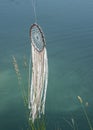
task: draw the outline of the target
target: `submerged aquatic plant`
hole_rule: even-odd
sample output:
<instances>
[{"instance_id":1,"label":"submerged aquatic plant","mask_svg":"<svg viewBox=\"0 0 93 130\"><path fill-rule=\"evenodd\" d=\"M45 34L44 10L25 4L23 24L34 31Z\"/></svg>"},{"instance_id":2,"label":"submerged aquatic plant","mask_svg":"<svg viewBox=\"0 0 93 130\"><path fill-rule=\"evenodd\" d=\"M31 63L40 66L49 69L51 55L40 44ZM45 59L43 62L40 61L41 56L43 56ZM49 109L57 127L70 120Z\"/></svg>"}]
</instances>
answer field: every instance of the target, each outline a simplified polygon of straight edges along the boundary
<instances>
[{"instance_id":1,"label":"submerged aquatic plant","mask_svg":"<svg viewBox=\"0 0 93 130\"><path fill-rule=\"evenodd\" d=\"M90 120L86 110L83 103L83 99L79 96L77 96L78 99L81 105L82 109L84 113L89 126L90 130L93 130L93 128ZM85 105L88 105L88 101L87 104Z\"/></svg>"},{"instance_id":2,"label":"submerged aquatic plant","mask_svg":"<svg viewBox=\"0 0 93 130\"><path fill-rule=\"evenodd\" d=\"M73 130L78 130L78 128L76 124L75 119L72 117L70 120L70 121L64 118L63 119L72 129Z\"/></svg>"},{"instance_id":3,"label":"submerged aquatic plant","mask_svg":"<svg viewBox=\"0 0 93 130\"><path fill-rule=\"evenodd\" d=\"M12 56L14 68L17 76L19 85L23 82L20 81L22 80L21 76L17 62L15 56Z\"/></svg>"},{"instance_id":4,"label":"submerged aquatic plant","mask_svg":"<svg viewBox=\"0 0 93 130\"><path fill-rule=\"evenodd\" d=\"M20 88L23 99L25 107L26 106L27 106L28 103L27 94L25 90L25 89L22 78L19 68L17 61L14 55L13 57L12 55L13 65L18 79L18 83Z\"/></svg>"},{"instance_id":5,"label":"submerged aquatic plant","mask_svg":"<svg viewBox=\"0 0 93 130\"><path fill-rule=\"evenodd\" d=\"M44 117L43 116L40 120L38 117L38 120L37 118L33 124L32 120L29 120L29 125L28 130L46 130L46 126Z\"/></svg>"}]
</instances>

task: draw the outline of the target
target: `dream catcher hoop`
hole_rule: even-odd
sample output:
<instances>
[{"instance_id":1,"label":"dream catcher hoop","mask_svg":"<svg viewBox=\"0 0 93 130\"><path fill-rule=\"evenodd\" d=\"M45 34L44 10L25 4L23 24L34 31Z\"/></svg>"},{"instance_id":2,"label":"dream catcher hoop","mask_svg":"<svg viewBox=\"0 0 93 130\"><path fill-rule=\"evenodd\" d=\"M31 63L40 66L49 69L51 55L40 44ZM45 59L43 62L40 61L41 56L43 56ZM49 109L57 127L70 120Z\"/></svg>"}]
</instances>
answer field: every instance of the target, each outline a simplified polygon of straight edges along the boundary
<instances>
[{"instance_id":1,"label":"dream catcher hoop","mask_svg":"<svg viewBox=\"0 0 93 130\"><path fill-rule=\"evenodd\" d=\"M31 61L30 59L29 74L30 89L29 96L29 106L28 106L30 110L30 119L34 122L35 119L39 117L39 119L41 115L45 113L45 105L46 95L48 80L48 62L46 46L45 42L44 33L42 31L41 27L37 24L36 23L32 25L30 29L31 46L32 50L32 59ZM31 76L31 69L32 67L32 79ZM32 60L32 66L31 66L31 62Z\"/></svg>"}]
</instances>

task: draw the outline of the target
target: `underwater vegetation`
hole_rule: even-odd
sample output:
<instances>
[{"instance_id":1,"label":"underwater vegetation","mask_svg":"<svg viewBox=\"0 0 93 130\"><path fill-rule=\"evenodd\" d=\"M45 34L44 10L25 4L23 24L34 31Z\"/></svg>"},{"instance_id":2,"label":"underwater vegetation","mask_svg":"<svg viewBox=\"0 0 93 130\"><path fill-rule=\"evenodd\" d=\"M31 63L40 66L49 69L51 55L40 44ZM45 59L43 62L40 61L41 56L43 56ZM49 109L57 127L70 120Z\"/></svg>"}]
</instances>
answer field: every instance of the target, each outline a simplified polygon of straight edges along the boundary
<instances>
[{"instance_id":1,"label":"underwater vegetation","mask_svg":"<svg viewBox=\"0 0 93 130\"><path fill-rule=\"evenodd\" d=\"M16 59L15 56L12 56L13 64L18 80L18 85L19 83L21 93L23 98L24 105L26 112L25 111L26 117L28 124L27 130L47 130L46 121L46 119L44 115L41 116L41 118L37 118L33 124L32 120L29 120L29 114L30 112L28 108L28 94L27 90L26 90L24 85L23 83L22 76L20 72L18 64ZM81 107L83 113L88 125L89 130L93 130L93 128L91 120L89 117L86 107L88 107L88 102L85 103L81 97L79 96L77 96L77 100L78 100ZM63 118L63 122L64 120L65 122L69 127L70 129L75 130L79 130L79 129L76 121L73 117L69 120L65 118ZM24 60L24 65L27 69L28 68L27 62L28 61ZM62 130L62 128L58 127L53 130ZM25 70L27 71L29 70Z\"/></svg>"},{"instance_id":2,"label":"underwater vegetation","mask_svg":"<svg viewBox=\"0 0 93 130\"><path fill-rule=\"evenodd\" d=\"M85 116L90 129L91 130L93 130L92 124L87 113L87 112L83 103L83 99L79 96L77 97L80 103ZM88 103L88 101L86 104L87 107Z\"/></svg>"}]
</instances>

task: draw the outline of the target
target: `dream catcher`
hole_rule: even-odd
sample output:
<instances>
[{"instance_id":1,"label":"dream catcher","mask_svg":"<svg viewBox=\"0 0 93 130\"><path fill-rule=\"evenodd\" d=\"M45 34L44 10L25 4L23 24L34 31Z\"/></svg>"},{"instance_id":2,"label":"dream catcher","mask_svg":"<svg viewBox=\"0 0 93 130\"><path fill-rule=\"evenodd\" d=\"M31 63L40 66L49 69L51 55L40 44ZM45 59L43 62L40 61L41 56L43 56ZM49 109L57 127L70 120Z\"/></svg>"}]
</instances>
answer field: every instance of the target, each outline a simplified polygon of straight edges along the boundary
<instances>
[{"instance_id":1,"label":"dream catcher","mask_svg":"<svg viewBox=\"0 0 93 130\"><path fill-rule=\"evenodd\" d=\"M48 80L48 62L46 46L44 35L41 28L38 24L36 24L36 23L32 25L30 29L31 46L32 51L30 52L32 52L31 57L32 57L30 61L29 70L29 80L30 84L29 93L29 106L28 106L30 110L30 117L29 117L34 123L34 121L36 118L40 118L43 113L44 115L45 111L45 107L46 95ZM31 62L32 60L32 64ZM32 76L31 74L32 72Z\"/></svg>"}]
</instances>

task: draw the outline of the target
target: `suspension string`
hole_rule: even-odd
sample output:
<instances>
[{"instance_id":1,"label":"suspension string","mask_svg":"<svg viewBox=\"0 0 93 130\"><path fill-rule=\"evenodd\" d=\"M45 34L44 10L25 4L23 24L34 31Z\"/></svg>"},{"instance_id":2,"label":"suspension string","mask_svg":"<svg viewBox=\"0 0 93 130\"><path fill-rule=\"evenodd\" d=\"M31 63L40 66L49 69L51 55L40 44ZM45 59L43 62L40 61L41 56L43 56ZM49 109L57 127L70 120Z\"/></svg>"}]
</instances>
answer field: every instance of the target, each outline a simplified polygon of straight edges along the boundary
<instances>
[{"instance_id":1,"label":"suspension string","mask_svg":"<svg viewBox=\"0 0 93 130\"><path fill-rule=\"evenodd\" d=\"M36 1L34 0L32 0L32 4L34 12L35 22L36 23L37 23L37 19L36 10L36 6L35 8L36 4Z\"/></svg>"}]
</instances>

